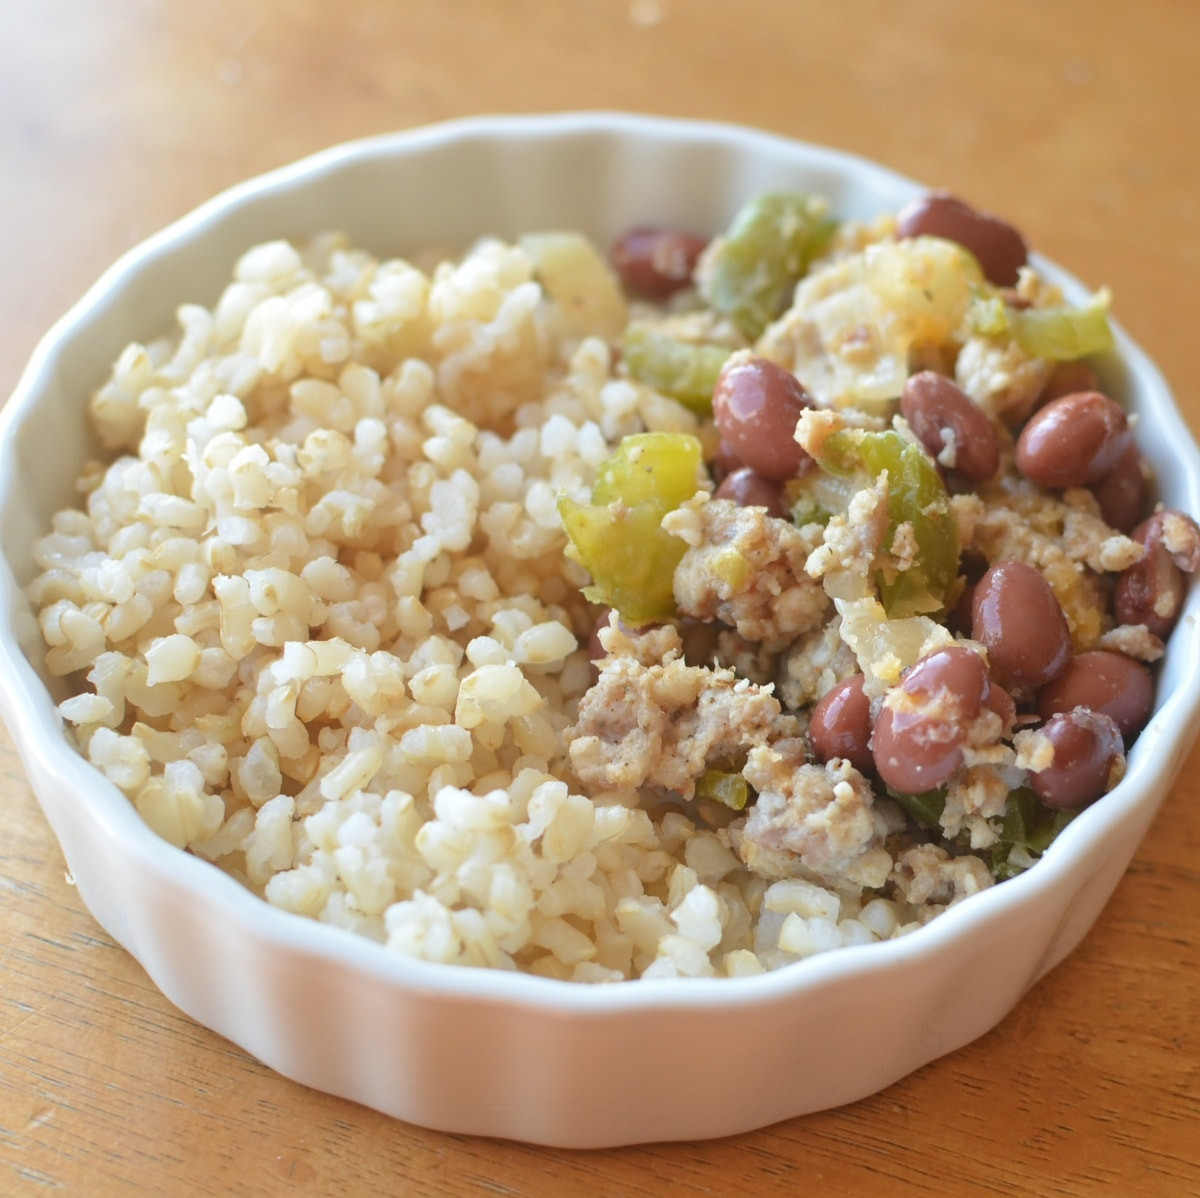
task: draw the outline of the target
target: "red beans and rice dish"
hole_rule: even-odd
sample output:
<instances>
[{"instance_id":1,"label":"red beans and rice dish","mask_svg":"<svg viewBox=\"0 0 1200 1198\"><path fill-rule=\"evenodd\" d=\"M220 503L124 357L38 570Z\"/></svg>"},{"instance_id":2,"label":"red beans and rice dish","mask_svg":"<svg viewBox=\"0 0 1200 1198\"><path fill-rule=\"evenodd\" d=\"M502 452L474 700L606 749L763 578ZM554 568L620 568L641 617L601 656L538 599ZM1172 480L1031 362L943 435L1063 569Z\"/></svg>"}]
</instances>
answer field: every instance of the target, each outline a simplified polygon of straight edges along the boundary
<instances>
[{"instance_id":1,"label":"red beans and rice dish","mask_svg":"<svg viewBox=\"0 0 1200 1198\"><path fill-rule=\"evenodd\" d=\"M629 230L605 254L573 232L482 240L456 259L379 259L335 236L251 248L213 308L184 305L174 336L125 349L89 405L106 456L80 472L81 508L60 512L36 551L40 575L31 586L52 673L71 681L61 712L79 749L168 841L214 863L275 906L364 935L403 955L587 981L757 974L832 948L896 937L1036 863L1066 822L1112 789L1154 704L1154 674L1200 558L1200 531L1189 515L1160 507L1129 418L1096 371L1109 344L1106 293L1074 308L1031 266L1023 237L1007 223L938 192L869 222L836 221L820 198L781 192L751 198L721 235L651 227Z\"/></svg>"}]
</instances>

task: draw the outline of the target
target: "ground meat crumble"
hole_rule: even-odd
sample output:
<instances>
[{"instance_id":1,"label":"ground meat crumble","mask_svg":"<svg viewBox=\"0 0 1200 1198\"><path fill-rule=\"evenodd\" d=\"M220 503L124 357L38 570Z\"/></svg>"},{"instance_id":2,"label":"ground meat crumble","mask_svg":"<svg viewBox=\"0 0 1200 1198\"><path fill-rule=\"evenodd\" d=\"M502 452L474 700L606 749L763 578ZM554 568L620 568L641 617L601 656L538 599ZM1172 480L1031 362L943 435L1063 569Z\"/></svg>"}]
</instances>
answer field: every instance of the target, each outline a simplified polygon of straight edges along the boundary
<instances>
[{"instance_id":1,"label":"ground meat crumble","mask_svg":"<svg viewBox=\"0 0 1200 1198\"><path fill-rule=\"evenodd\" d=\"M761 745L751 750L743 774L758 792L758 800L734 838L737 850L752 872L771 878L803 876L831 886L880 887L887 881L893 863L883 841L896 827L896 815L887 801L877 802L869 782L847 762L839 760L820 765L807 762L803 740L786 739L771 745Z\"/></svg>"},{"instance_id":2,"label":"ground meat crumble","mask_svg":"<svg viewBox=\"0 0 1200 1198\"><path fill-rule=\"evenodd\" d=\"M729 500L704 498L692 507L699 524L699 540L688 548L674 575L675 600L682 615L706 621L716 620L734 628L744 639L780 650L801 634L819 626L828 615L830 603L822 587L805 573L805 563L814 546L813 541L789 521L769 516L764 508L739 506ZM675 527L668 517L667 528Z\"/></svg>"},{"instance_id":3,"label":"ground meat crumble","mask_svg":"<svg viewBox=\"0 0 1200 1198\"><path fill-rule=\"evenodd\" d=\"M770 689L738 677L732 669L688 665L682 656L682 645L673 629L657 629L652 643L663 652L651 665L619 651L645 644L640 637L608 637L609 655L602 663L597 680L580 701L576 723L566 732L571 769L585 785L609 789L658 788L691 798L700 775L711 765L741 762L750 748L795 725L785 719Z\"/></svg>"}]
</instances>

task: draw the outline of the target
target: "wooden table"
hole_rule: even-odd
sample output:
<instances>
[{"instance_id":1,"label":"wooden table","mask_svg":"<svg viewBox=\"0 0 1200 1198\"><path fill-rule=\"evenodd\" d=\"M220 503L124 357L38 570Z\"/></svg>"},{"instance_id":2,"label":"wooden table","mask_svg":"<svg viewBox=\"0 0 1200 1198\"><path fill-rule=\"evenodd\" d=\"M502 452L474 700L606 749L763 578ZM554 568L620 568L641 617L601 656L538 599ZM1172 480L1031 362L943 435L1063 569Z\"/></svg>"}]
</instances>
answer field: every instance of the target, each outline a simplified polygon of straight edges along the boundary
<instances>
[{"instance_id":1,"label":"wooden table","mask_svg":"<svg viewBox=\"0 0 1200 1198\"><path fill-rule=\"evenodd\" d=\"M1200 271L1200 170L1196 153L1200 6L1183 0L908 0L812 0L220 0L0 0L0 395L7 395L38 336L118 253L224 186L341 139L477 112L615 108L736 120L865 154L1008 215L1036 246L1093 283L1113 286L1119 318L1165 369L1194 428L1200 429L1195 280ZM860 1104L724 1141L575 1154L427 1132L291 1084L175 1011L83 909L7 739L0 746L0 1192L219 1194L852 1194L1192 1195L1200 1193L1200 874L1200 752L1194 753L1096 931L990 1035Z\"/></svg>"}]
</instances>

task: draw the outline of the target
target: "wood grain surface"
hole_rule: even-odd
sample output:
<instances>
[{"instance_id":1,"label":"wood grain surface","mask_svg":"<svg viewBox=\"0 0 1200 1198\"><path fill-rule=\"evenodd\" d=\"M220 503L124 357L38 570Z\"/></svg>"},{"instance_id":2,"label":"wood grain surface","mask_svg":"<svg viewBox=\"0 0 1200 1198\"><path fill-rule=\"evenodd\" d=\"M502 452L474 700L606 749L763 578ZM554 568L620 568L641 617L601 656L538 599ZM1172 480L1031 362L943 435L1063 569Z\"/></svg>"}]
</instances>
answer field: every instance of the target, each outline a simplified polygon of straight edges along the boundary
<instances>
[{"instance_id":1,"label":"wood grain surface","mask_svg":"<svg viewBox=\"0 0 1200 1198\"><path fill-rule=\"evenodd\" d=\"M1187 0L908 0L541 0L0 0L0 396L8 395L37 339L117 254L228 184L347 138L478 112L611 108L734 120L861 153L1005 214L1042 250L1093 284L1113 287L1118 317L1164 369L1193 428L1200 429L1200 371L1194 290L1200 270L1199 5ZM152 1194L739 1195L843 1194L1200 1195L1200 753L1193 752L1099 926L993 1033L860 1104L721 1141L576 1154L428 1132L291 1084L175 1011L84 910L7 738L0 742L0 1193Z\"/></svg>"}]
</instances>

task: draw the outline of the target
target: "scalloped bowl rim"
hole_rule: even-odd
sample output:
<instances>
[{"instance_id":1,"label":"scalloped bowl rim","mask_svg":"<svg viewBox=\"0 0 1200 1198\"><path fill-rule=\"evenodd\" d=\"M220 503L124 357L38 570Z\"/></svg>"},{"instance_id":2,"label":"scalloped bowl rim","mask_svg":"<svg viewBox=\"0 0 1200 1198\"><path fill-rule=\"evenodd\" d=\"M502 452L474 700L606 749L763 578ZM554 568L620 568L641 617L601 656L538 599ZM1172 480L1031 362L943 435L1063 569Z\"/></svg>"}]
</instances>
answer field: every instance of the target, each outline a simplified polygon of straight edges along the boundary
<instances>
[{"instance_id":1,"label":"scalloped bowl rim","mask_svg":"<svg viewBox=\"0 0 1200 1198\"><path fill-rule=\"evenodd\" d=\"M1113 840L1123 829L1132 837L1119 877L1180 766L1200 712L1200 692L1178 686L1166 697L1131 756L1129 775L1119 788L1069 825L1036 868L948 910L928 925L897 940L828 952L773 972L738 979L668 979L592 987L510 972L437 964L396 956L364 938L271 907L213 866L164 842L144 824L129 801L67 743L52 696L25 656L13 630L21 600L7 567L0 588L0 706L28 771L44 783L34 788L46 808L45 780L86 799L85 817L126 853L126 865L154 884L182 893L245 934L407 992L474 998L560 1016L670 1010L743 1011L857 978L866 986L882 983L893 971L947 954L1064 888L1073 889L1088 862L1114 853ZM918 183L850 154L735 125L605 112L469 118L346 142L237 185L218 195L122 255L40 341L0 417L0 520L18 500L16 444L63 352L150 265L204 239L238 210L286 197L350 166L412 155L474 138L487 143L568 142L582 135L704 144L734 142L747 151L791 156L896 196L918 193ZM1159 372L1115 321L1118 352L1176 457L1175 503L1200 512L1200 456ZM1197 593L1193 590L1169 655L1188 678L1200 671ZM1087 928L1048 949L1029 985L1067 954ZM1077 300L1086 293L1077 280L1043 258L1037 263ZM125 944L141 960L144 946Z\"/></svg>"}]
</instances>

